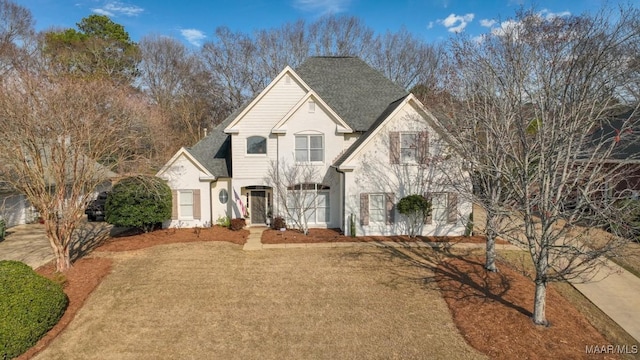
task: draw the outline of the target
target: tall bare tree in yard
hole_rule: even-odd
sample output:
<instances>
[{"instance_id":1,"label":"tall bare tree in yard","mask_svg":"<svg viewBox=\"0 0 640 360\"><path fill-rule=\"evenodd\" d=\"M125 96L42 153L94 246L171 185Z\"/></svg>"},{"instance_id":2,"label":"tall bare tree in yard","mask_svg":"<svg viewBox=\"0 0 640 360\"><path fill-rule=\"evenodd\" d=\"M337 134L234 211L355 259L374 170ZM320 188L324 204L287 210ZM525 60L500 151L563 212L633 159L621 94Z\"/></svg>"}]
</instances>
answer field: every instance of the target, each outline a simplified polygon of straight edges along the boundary
<instances>
[{"instance_id":1,"label":"tall bare tree in yard","mask_svg":"<svg viewBox=\"0 0 640 360\"><path fill-rule=\"evenodd\" d=\"M95 161L101 161L113 168L121 161L121 148L130 146L131 142L127 136L138 113L139 102L126 89L115 87L109 82L73 79L66 77L46 77L36 72L20 72L9 78L3 79L0 90L0 126L3 130L0 134L0 178L25 195L27 199L36 209L44 221L46 234L56 258L57 271L64 271L71 266L70 250L73 242L73 234L83 217L85 205L97 187L107 181L113 173L106 167Z\"/></svg>"},{"instance_id":2,"label":"tall bare tree in yard","mask_svg":"<svg viewBox=\"0 0 640 360\"><path fill-rule=\"evenodd\" d=\"M631 80L629 74L632 55L627 52L640 42L638 9L626 8L617 12L605 10L594 16L544 18L532 10L519 13L515 20L487 35L481 41L457 39L452 46L453 63L450 72L450 91L457 107L449 112L455 130L461 137L459 148L468 159L477 175L480 200L496 223L511 219L520 226L520 233L506 231L503 226L487 226L497 235L523 245L529 252L535 268L534 323L546 326L546 290L548 282L582 278L590 274L606 256L625 244L625 234L620 232L603 239L595 239L590 234L589 227L600 227L622 221L625 209L617 205L624 192L613 191L626 179L630 157L609 161L634 139L632 118L637 116L637 99L630 98L625 91ZM613 118L625 109L630 109L625 117ZM613 226L622 231L626 226Z\"/></svg>"}]
</instances>

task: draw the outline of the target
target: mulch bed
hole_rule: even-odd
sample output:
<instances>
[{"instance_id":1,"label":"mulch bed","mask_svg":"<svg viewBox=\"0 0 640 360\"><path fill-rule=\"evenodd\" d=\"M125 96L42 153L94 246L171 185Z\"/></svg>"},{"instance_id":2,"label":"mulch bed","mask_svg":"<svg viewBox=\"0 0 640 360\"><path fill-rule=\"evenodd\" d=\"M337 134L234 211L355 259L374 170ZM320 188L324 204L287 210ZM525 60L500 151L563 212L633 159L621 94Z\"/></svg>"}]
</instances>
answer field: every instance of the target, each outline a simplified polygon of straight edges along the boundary
<instances>
[{"instance_id":1,"label":"mulch bed","mask_svg":"<svg viewBox=\"0 0 640 360\"><path fill-rule=\"evenodd\" d=\"M101 246L95 249L95 251L124 251L141 249L156 245L165 244L205 241L223 241L241 245L245 244L249 231L247 230L232 231L224 227L216 226L208 228L186 228L178 229L174 228L158 230L153 232L134 235L125 234L108 240Z\"/></svg>"},{"instance_id":2,"label":"mulch bed","mask_svg":"<svg viewBox=\"0 0 640 360\"><path fill-rule=\"evenodd\" d=\"M586 354L586 346L601 345L609 343L575 308L550 285L547 290L547 304L546 315L551 327L535 326L532 320L534 289L533 282L520 273L503 263L498 264L500 272L494 273L484 271L484 257L447 258L437 267L435 279L452 313L455 324L466 339L473 347L495 359L619 359L616 354Z\"/></svg>"},{"instance_id":3,"label":"mulch bed","mask_svg":"<svg viewBox=\"0 0 640 360\"><path fill-rule=\"evenodd\" d=\"M445 236L419 236L412 238L407 235L389 236L364 236L352 237L343 235L339 229L314 229L309 230L308 235L304 235L302 232L290 229L283 231L269 229L264 231L262 235L262 244L269 244L304 243L335 242L433 242L466 243L485 243L486 239L484 236L471 236L467 237L463 236L443 237ZM505 240L498 239L497 244L509 244Z\"/></svg>"}]
</instances>

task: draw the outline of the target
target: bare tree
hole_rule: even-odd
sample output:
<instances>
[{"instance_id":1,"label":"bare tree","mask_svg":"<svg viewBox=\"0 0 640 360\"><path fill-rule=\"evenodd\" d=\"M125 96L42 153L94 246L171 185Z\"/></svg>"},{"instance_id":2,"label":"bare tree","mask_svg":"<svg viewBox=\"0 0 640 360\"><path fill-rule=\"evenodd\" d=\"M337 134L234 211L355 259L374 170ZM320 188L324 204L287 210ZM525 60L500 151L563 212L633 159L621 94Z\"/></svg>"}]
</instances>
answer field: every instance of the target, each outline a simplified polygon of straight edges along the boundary
<instances>
[{"instance_id":1,"label":"bare tree","mask_svg":"<svg viewBox=\"0 0 640 360\"><path fill-rule=\"evenodd\" d=\"M315 216L316 204L319 198L319 191L323 190L321 177L316 167L307 163L297 163L291 164L283 159L279 161L272 161L266 179L267 184L273 188L277 206L278 216L284 215L286 221L291 224L298 230L307 235L309 231L309 219L313 216Z\"/></svg>"},{"instance_id":2,"label":"bare tree","mask_svg":"<svg viewBox=\"0 0 640 360\"><path fill-rule=\"evenodd\" d=\"M17 63L22 56L18 56L23 52L25 48L20 46L20 43L30 42L34 34L34 22L31 12L27 9L9 0L0 0L0 75L4 75L9 70Z\"/></svg>"},{"instance_id":3,"label":"bare tree","mask_svg":"<svg viewBox=\"0 0 640 360\"><path fill-rule=\"evenodd\" d=\"M73 242L73 235L83 216L84 207L98 186L107 182L114 174L109 170L116 167L122 159L122 148L131 147L132 125L140 114L139 103L126 89L115 87L108 82L46 77L34 72L24 72L3 80L0 90L0 126L3 130L0 134L0 178L25 195L44 221L46 233L56 258L58 271L64 271L71 266L70 250Z\"/></svg>"},{"instance_id":4,"label":"bare tree","mask_svg":"<svg viewBox=\"0 0 640 360\"><path fill-rule=\"evenodd\" d=\"M506 231L501 227L494 228L496 235L503 236L527 248L535 268L534 324L546 325L546 287L549 282L581 278L590 274L605 256L626 243L623 232L596 239L590 235L589 227L602 227L623 219L618 200L626 195L624 191L608 191L623 185L631 160L629 156L615 159L624 147L635 140L630 132L638 105L632 105L627 115L614 118L625 101L623 90L630 80L627 50L638 41L638 9L626 8L615 14L605 11L593 16L543 18L532 10L520 12L510 26L485 36L481 42L457 38L451 50L455 61L451 70L455 81L450 89L460 109L449 114L459 124L467 124L466 129L458 128L463 140L476 143L459 147L472 164L481 181L480 197L485 207L497 216L508 209L511 220L520 225L520 233Z\"/></svg>"}]
</instances>

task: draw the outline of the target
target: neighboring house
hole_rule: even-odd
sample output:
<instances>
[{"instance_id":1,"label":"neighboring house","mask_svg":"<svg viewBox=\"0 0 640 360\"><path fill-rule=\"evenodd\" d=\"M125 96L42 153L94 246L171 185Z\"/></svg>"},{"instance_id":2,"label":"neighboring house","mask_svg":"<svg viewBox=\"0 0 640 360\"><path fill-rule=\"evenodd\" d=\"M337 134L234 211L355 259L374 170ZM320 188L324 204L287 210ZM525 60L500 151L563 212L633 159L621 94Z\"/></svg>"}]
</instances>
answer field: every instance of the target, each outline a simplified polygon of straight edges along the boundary
<instances>
[{"instance_id":1,"label":"neighboring house","mask_svg":"<svg viewBox=\"0 0 640 360\"><path fill-rule=\"evenodd\" d=\"M606 161L608 166L612 168L616 167L617 174L619 174L619 179L615 179L615 187L609 186L606 182L602 185L605 196L618 197L628 197L636 200L640 198L640 141L639 137L640 131L640 119L636 110L632 109L619 113L610 120L594 130L592 134L592 142L595 144L614 144L611 156Z\"/></svg>"},{"instance_id":2,"label":"neighboring house","mask_svg":"<svg viewBox=\"0 0 640 360\"><path fill-rule=\"evenodd\" d=\"M23 194L21 194L4 182L0 181L0 218L4 219L7 227L9 227L29 223L33 221L37 218L37 213Z\"/></svg>"},{"instance_id":3,"label":"neighboring house","mask_svg":"<svg viewBox=\"0 0 640 360\"><path fill-rule=\"evenodd\" d=\"M295 70L287 67L255 98L232 114L207 136L191 148L181 148L156 175L167 180L173 192L174 209L171 221L164 226L196 227L215 223L217 219L245 217L249 225L264 225L270 216L284 215L284 204L278 201L277 190L269 174L273 167L298 166L312 168L317 175L314 181L289 187L289 191L312 192L311 208L307 211L310 227L340 228L349 235L354 220L355 235L393 235L407 233L405 220L394 207L403 196L422 193L433 201L433 212L422 227L422 235L457 235L463 233L472 205L464 195L471 191L469 179L457 156L449 154L437 119L411 94L396 85L358 58L348 57L312 57Z\"/></svg>"}]
</instances>

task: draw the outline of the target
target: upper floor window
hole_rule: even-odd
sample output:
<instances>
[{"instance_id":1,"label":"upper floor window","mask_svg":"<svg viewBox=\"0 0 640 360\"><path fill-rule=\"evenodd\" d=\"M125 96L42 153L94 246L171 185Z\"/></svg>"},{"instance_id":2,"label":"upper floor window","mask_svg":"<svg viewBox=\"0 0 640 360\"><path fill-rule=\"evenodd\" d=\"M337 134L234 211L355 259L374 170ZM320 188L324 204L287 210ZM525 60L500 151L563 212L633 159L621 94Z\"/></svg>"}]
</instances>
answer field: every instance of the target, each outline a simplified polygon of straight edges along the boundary
<instances>
[{"instance_id":1,"label":"upper floor window","mask_svg":"<svg viewBox=\"0 0 640 360\"><path fill-rule=\"evenodd\" d=\"M260 136L252 136L247 139L247 154L267 154L267 138Z\"/></svg>"},{"instance_id":2,"label":"upper floor window","mask_svg":"<svg viewBox=\"0 0 640 360\"><path fill-rule=\"evenodd\" d=\"M401 163L416 163L418 156L418 135L415 133L400 133L400 159Z\"/></svg>"},{"instance_id":3,"label":"upper floor window","mask_svg":"<svg viewBox=\"0 0 640 360\"><path fill-rule=\"evenodd\" d=\"M296 162L320 162L324 161L324 152L323 135L295 135L295 158Z\"/></svg>"}]
</instances>

